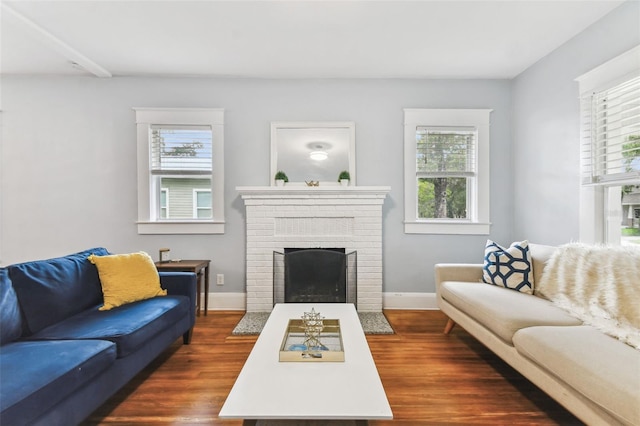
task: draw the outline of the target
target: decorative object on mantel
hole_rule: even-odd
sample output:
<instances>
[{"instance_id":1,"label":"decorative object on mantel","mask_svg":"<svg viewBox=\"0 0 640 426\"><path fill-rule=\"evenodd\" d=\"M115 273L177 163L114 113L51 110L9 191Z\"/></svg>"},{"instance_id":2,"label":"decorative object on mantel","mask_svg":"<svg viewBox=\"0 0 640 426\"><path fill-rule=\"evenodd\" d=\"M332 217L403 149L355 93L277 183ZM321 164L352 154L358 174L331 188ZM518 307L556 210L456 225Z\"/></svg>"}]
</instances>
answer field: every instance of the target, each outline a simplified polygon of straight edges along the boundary
<instances>
[{"instance_id":1,"label":"decorative object on mantel","mask_svg":"<svg viewBox=\"0 0 640 426\"><path fill-rule=\"evenodd\" d=\"M340 182L342 186L348 186L350 181L350 174L348 171L344 170L339 174L338 182L339 181Z\"/></svg>"},{"instance_id":2,"label":"decorative object on mantel","mask_svg":"<svg viewBox=\"0 0 640 426\"><path fill-rule=\"evenodd\" d=\"M277 186L284 186L285 182L288 182L289 180L285 172L280 170L275 175L275 181Z\"/></svg>"},{"instance_id":3,"label":"decorative object on mantel","mask_svg":"<svg viewBox=\"0 0 640 426\"><path fill-rule=\"evenodd\" d=\"M319 186L319 181L315 181L311 180L312 181L305 181L306 185L310 187L315 187Z\"/></svg>"}]
</instances>

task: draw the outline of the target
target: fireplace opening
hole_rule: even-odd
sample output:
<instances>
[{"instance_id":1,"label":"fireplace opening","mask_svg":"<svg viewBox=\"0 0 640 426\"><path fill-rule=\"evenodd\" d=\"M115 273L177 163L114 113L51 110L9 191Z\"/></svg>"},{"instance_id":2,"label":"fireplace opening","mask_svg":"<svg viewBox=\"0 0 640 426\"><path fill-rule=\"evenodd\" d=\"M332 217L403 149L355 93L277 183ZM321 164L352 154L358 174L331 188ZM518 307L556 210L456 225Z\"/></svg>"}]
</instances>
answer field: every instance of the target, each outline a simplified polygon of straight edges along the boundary
<instances>
[{"instance_id":1,"label":"fireplace opening","mask_svg":"<svg viewBox=\"0 0 640 426\"><path fill-rule=\"evenodd\" d=\"M274 283L274 303L356 303L357 299L356 290L356 282L357 256L356 252L345 253L345 248L315 248L311 249L291 248L285 248L284 253L275 251L273 259Z\"/></svg>"}]
</instances>

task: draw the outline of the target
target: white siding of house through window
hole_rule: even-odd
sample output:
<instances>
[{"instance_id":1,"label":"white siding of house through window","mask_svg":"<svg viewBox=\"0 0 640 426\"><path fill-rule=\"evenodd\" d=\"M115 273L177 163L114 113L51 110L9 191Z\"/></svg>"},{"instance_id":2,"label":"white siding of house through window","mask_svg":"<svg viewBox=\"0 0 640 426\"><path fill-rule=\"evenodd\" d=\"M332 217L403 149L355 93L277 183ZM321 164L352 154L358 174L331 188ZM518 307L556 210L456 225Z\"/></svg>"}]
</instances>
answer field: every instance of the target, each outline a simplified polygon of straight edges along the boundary
<instances>
[{"instance_id":1,"label":"white siding of house through window","mask_svg":"<svg viewBox=\"0 0 640 426\"><path fill-rule=\"evenodd\" d=\"M194 218L194 211L196 208L194 196L194 190L206 190L210 192L211 183L210 179L186 178L168 178L164 177L162 180L162 187L168 189L169 196L168 199L168 207L169 215L168 219L189 219Z\"/></svg>"}]
</instances>

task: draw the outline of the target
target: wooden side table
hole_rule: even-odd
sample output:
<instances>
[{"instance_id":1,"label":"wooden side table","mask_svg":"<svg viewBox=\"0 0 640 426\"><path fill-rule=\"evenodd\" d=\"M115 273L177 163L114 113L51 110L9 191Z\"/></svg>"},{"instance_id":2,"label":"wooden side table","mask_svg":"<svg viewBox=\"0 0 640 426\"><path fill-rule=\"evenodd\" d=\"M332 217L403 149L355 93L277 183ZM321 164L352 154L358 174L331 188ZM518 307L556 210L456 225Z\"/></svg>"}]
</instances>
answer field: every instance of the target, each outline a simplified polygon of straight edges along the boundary
<instances>
[{"instance_id":1,"label":"wooden side table","mask_svg":"<svg viewBox=\"0 0 640 426\"><path fill-rule=\"evenodd\" d=\"M180 261L157 262L155 264L158 271L167 272L194 272L197 276L197 315L200 315L201 305L201 286L203 280L204 282L204 293L205 297L204 304L204 315L207 316L208 306L209 280L209 272L210 260L178 260ZM204 280L202 279L204 275Z\"/></svg>"}]
</instances>

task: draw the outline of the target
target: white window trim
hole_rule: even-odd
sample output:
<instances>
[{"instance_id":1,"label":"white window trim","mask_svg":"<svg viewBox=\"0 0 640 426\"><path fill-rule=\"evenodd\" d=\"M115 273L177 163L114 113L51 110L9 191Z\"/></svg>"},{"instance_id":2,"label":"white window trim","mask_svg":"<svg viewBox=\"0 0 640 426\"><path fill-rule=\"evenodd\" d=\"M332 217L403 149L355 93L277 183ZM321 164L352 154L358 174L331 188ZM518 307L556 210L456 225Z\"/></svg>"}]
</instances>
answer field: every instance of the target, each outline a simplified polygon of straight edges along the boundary
<instances>
[{"instance_id":1,"label":"white window trim","mask_svg":"<svg viewBox=\"0 0 640 426\"><path fill-rule=\"evenodd\" d=\"M137 225L139 234L221 234L225 233L224 208L224 109L216 108L133 108L136 114L137 134L138 188L138 218ZM169 220L155 221L152 213L151 184L149 159L150 153L149 146L150 142L149 137L151 125L207 125L211 126L213 139L212 191L213 215L213 220Z\"/></svg>"},{"instance_id":2,"label":"white window trim","mask_svg":"<svg viewBox=\"0 0 640 426\"><path fill-rule=\"evenodd\" d=\"M606 90L634 77L640 74L640 44L626 52L610 60L575 79L579 84L580 100L592 93ZM580 196L579 239L585 243L605 243L615 238L607 228L608 219L605 214L609 197L607 187L599 185L581 185ZM581 129L585 126L581 122Z\"/></svg>"},{"instance_id":3,"label":"white window trim","mask_svg":"<svg viewBox=\"0 0 640 426\"><path fill-rule=\"evenodd\" d=\"M166 208L165 206L166 212L166 217L170 217L170 209L169 188L161 188L161 193L164 192L165 194ZM162 205L158 208L161 210L162 209Z\"/></svg>"},{"instance_id":4,"label":"white window trim","mask_svg":"<svg viewBox=\"0 0 640 426\"><path fill-rule=\"evenodd\" d=\"M490 206L489 191L490 187L489 172L489 130L491 109L404 109L405 120L404 125L405 213L405 219L404 223L405 233L414 234L451 234L488 235L490 231ZM418 219L417 214L416 150L416 129L421 126L463 126L476 127L478 134L478 139L476 144L477 154L477 167L476 188L471 191L470 200L471 208L469 214L470 218L461 220L453 219Z\"/></svg>"}]
</instances>

